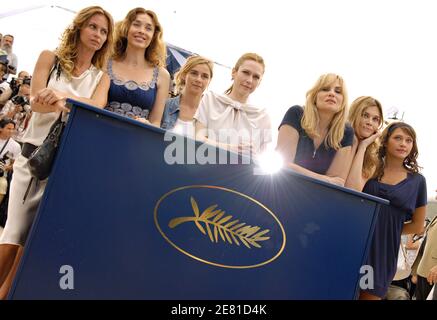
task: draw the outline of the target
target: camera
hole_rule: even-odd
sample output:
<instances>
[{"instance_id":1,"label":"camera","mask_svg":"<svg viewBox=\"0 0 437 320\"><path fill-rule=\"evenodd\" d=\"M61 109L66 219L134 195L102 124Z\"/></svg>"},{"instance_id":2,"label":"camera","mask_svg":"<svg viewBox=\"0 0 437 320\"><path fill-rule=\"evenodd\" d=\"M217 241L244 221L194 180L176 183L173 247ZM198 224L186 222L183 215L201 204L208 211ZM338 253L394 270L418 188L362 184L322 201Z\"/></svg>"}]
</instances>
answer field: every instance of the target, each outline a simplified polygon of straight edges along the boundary
<instances>
[{"instance_id":1,"label":"camera","mask_svg":"<svg viewBox=\"0 0 437 320\"><path fill-rule=\"evenodd\" d=\"M28 76L27 76L23 78L22 83L24 85L29 85L29 86L31 85L31 81L32 77Z\"/></svg>"},{"instance_id":2,"label":"camera","mask_svg":"<svg viewBox=\"0 0 437 320\"><path fill-rule=\"evenodd\" d=\"M4 175L5 171L4 172L4 167L6 164L7 160L9 160L11 158L9 152L9 151L4 154L4 155L0 160L0 177Z\"/></svg>"},{"instance_id":3,"label":"camera","mask_svg":"<svg viewBox=\"0 0 437 320\"><path fill-rule=\"evenodd\" d=\"M0 83L6 80L8 72L8 64L9 62L7 58L7 55L0 55Z\"/></svg>"},{"instance_id":4,"label":"camera","mask_svg":"<svg viewBox=\"0 0 437 320\"><path fill-rule=\"evenodd\" d=\"M17 78L12 78L9 83L9 85L12 91L18 90L20 85L18 82Z\"/></svg>"},{"instance_id":5,"label":"camera","mask_svg":"<svg viewBox=\"0 0 437 320\"><path fill-rule=\"evenodd\" d=\"M21 85L31 85L31 77L26 76L26 77L23 78L22 83L19 82L17 78L12 78L9 83L10 88L12 91L12 92L11 96L15 96L18 94Z\"/></svg>"},{"instance_id":6,"label":"camera","mask_svg":"<svg viewBox=\"0 0 437 320\"><path fill-rule=\"evenodd\" d=\"M15 105L19 105L23 107L27 104L29 104L29 102L27 98L23 96L15 95L17 96L14 96L11 100Z\"/></svg>"}]
</instances>

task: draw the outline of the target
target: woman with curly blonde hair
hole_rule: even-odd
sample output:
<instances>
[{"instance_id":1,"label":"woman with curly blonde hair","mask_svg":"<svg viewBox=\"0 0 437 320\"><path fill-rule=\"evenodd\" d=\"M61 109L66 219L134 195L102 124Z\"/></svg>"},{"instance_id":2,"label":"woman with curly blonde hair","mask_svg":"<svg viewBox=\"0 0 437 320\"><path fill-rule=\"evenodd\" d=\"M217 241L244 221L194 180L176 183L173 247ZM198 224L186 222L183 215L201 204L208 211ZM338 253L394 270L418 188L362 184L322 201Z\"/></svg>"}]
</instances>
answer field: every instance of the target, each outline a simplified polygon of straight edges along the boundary
<instances>
[{"instance_id":1,"label":"woman with curly blonde hair","mask_svg":"<svg viewBox=\"0 0 437 320\"><path fill-rule=\"evenodd\" d=\"M41 53L38 59L33 73L30 102L33 112L28 128L22 139L23 143L22 153L16 160L14 164L14 175L11 183L8 216L4 230L0 238L0 299L6 297L16 271L22 252L22 247L25 242L48 180L37 181L32 177L27 164L28 158L36 147L42 144L52 125L60 117L62 112L66 113L65 102L67 98L73 99L102 108L106 105L107 92L109 87L109 77L100 69L103 65L112 41L113 20L110 14L100 7L92 6L81 10L76 16L71 26L64 32L60 46L54 52L46 50Z\"/></svg>"},{"instance_id":2,"label":"woman with curly blonde hair","mask_svg":"<svg viewBox=\"0 0 437 320\"><path fill-rule=\"evenodd\" d=\"M383 126L383 113L381 103L377 100L369 96L362 96L353 101L350 107L348 121L355 131L354 142L352 149L352 153L354 157L350 171L345 186L360 191L361 191L364 185L364 181L372 176L375 171L378 162L377 155L378 144L376 140L380 135L379 129Z\"/></svg>"},{"instance_id":3,"label":"woman with curly blonde hair","mask_svg":"<svg viewBox=\"0 0 437 320\"><path fill-rule=\"evenodd\" d=\"M168 96L170 85L170 77L168 72L165 68L166 48L162 38L163 30L156 15L153 11L142 8L136 8L129 11L125 19L116 25L116 32L113 57L108 61L107 70L111 80L106 109L142 122L159 126L162 118L165 102Z\"/></svg>"},{"instance_id":4,"label":"woman with curly blonde hair","mask_svg":"<svg viewBox=\"0 0 437 320\"><path fill-rule=\"evenodd\" d=\"M378 161L373 174L370 178L364 180L363 192L389 200L391 205L381 206L375 225L368 257L365 263L373 268L373 287L361 288L360 299L371 300L382 299L386 295L388 288L396 273L398 256L402 234L418 234L423 232L425 218L426 214L427 194L426 180L419 172L420 168L417 162L418 150L415 130L408 124L401 122L393 122L385 128L380 138L380 145L378 151ZM354 179L359 180L364 178L357 174ZM358 184L357 180L352 182Z\"/></svg>"},{"instance_id":5,"label":"woman with curly blonde hair","mask_svg":"<svg viewBox=\"0 0 437 320\"><path fill-rule=\"evenodd\" d=\"M325 74L320 77L312 88L307 92L305 106L303 107L297 105L290 108L286 113L279 128L277 150L283 155L284 160L291 169L311 177L339 185L344 185L351 163L351 148L353 141L353 129L346 122L347 93L344 81L341 77L335 74Z\"/></svg>"}]
</instances>

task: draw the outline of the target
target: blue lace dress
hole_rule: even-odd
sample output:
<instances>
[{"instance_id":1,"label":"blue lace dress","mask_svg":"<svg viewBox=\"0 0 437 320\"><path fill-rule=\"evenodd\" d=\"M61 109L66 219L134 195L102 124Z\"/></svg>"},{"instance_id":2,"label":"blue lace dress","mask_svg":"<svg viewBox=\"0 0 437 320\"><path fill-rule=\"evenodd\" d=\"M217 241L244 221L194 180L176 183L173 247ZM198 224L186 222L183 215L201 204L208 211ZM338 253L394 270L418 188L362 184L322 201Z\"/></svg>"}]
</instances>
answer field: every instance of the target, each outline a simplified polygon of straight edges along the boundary
<instances>
[{"instance_id":1,"label":"blue lace dress","mask_svg":"<svg viewBox=\"0 0 437 320\"><path fill-rule=\"evenodd\" d=\"M153 107L157 93L157 84L156 86L159 70L156 66L153 71L153 77L150 83L138 83L132 80L125 81L125 82L117 78L112 69L112 59L108 61L108 73L110 77L110 86L108 94L108 103L105 109L131 118L141 117L147 119Z\"/></svg>"}]
</instances>

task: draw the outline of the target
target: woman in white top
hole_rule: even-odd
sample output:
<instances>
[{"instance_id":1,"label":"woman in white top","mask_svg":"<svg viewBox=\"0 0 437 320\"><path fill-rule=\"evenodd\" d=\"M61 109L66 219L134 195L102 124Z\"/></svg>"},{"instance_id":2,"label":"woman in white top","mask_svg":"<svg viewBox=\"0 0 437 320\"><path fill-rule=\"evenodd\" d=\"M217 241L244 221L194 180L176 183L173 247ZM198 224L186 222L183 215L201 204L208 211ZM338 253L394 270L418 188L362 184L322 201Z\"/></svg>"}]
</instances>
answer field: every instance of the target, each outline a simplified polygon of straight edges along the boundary
<instances>
[{"instance_id":1,"label":"woman in white top","mask_svg":"<svg viewBox=\"0 0 437 320\"><path fill-rule=\"evenodd\" d=\"M248 103L249 96L254 92L261 82L265 69L264 59L256 53L247 53L241 56L232 70L233 85L223 94L218 94L213 92L209 92L204 95L202 99L199 107L194 117L196 121L195 126L197 139L220 147L238 152L250 151L255 154L263 151L271 140L271 122L266 110Z\"/></svg>"},{"instance_id":2,"label":"woman in white top","mask_svg":"<svg viewBox=\"0 0 437 320\"><path fill-rule=\"evenodd\" d=\"M194 139L195 138L194 115L198 108L201 99L204 92L208 86L213 76L213 62L201 56L190 56L175 76L175 88L177 96L172 98L167 99L164 110L163 117L161 123L161 128L180 134L187 136Z\"/></svg>"},{"instance_id":3,"label":"woman in white top","mask_svg":"<svg viewBox=\"0 0 437 320\"><path fill-rule=\"evenodd\" d=\"M0 298L5 298L10 287L21 256L22 250L46 185L48 179L32 184L33 179L27 165L27 159L35 147L40 145L48 134L51 126L57 119L62 111L66 111L65 104L66 99L70 98L102 108L106 105L107 93L109 86L109 77L101 71L106 61L111 46L113 29L113 21L111 15L100 7L93 6L83 9L78 13L70 27L64 31L61 43L55 52L43 51L39 57L34 70L31 88L31 105L33 113L28 129L23 138L23 146L22 155L15 161L13 179L11 183L8 217L4 230L0 238Z\"/></svg>"}]
</instances>

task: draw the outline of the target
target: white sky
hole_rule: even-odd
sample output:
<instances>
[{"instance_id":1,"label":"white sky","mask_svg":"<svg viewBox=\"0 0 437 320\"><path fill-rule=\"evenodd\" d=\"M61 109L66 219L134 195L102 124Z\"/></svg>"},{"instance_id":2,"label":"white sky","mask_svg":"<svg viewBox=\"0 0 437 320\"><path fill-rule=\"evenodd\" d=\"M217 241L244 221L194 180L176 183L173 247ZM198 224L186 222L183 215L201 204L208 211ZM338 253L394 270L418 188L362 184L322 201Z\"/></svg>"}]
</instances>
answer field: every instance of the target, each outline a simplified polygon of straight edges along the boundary
<instances>
[{"instance_id":1,"label":"white sky","mask_svg":"<svg viewBox=\"0 0 437 320\"><path fill-rule=\"evenodd\" d=\"M0 34L10 33L15 35L14 51L18 56L18 69L31 71L40 52L44 49L54 49L63 30L73 18L73 14L57 8L46 7L9 17L2 17L6 13L37 5L56 5L77 11L86 6L98 4L110 12L116 20L121 20L131 8L141 6L156 12L164 29L164 41L205 56L231 67L242 53L256 52L263 56L266 62L266 72L262 83L252 99L254 103L269 108L275 126L279 125L283 115L291 105L305 103L305 93L322 73L333 72L342 75L348 88L350 102L362 95L370 95L380 100L386 112L395 107L404 113L404 120L412 125L417 131L419 143L419 164L424 167L423 173L427 179L429 197L433 196L437 186L437 147L434 141L437 137L436 79L437 71L437 19L432 0L289 0L285 1L237 0L171 0L115 1L101 0L93 1L81 0L57 1L37 0L33 1L2 1L0 8ZM210 89L224 91L230 84L230 71L220 67L216 72Z\"/></svg>"}]
</instances>

